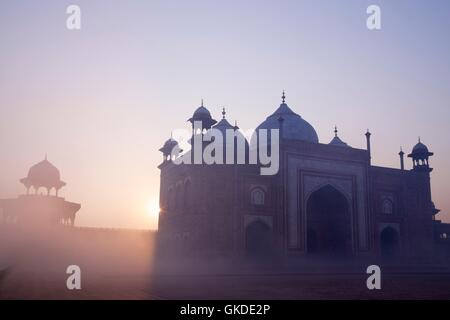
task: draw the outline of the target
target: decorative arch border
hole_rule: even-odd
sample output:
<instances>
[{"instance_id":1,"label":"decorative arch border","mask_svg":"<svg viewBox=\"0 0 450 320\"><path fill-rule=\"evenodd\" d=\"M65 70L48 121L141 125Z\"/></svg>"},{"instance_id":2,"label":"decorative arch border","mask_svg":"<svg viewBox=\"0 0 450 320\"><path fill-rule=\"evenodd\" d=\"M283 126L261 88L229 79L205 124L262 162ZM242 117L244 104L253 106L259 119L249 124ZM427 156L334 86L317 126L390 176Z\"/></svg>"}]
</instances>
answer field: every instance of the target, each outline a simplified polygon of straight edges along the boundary
<instances>
[{"instance_id":1,"label":"decorative arch border","mask_svg":"<svg viewBox=\"0 0 450 320\"><path fill-rule=\"evenodd\" d=\"M243 226L245 231L247 227L253 223L257 222L261 222L265 224L273 231L273 220L271 216L250 215L245 215L244 218L244 224Z\"/></svg>"},{"instance_id":2,"label":"decorative arch border","mask_svg":"<svg viewBox=\"0 0 450 320\"><path fill-rule=\"evenodd\" d=\"M395 230L398 234L400 238L401 233L400 223L379 223L378 226L378 233L380 236L382 232L387 228L391 228Z\"/></svg>"},{"instance_id":3,"label":"decorative arch border","mask_svg":"<svg viewBox=\"0 0 450 320\"><path fill-rule=\"evenodd\" d=\"M343 195L347 201L349 205L352 203L353 199L351 192L349 193L345 190L336 184L332 182L327 181L316 186L308 191L305 192L304 195L305 202L307 203L312 194L327 186L329 186L335 189Z\"/></svg>"},{"instance_id":4,"label":"decorative arch border","mask_svg":"<svg viewBox=\"0 0 450 320\"><path fill-rule=\"evenodd\" d=\"M333 181L346 180L348 185L351 185L350 192L352 200L352 205L355 235L356 255L369 253L373 242L371 235L372 231L370 190L368 171L367 163L361 159L355 161L333 157L323 157L319 155L307 155L303 153L295 151L288 151L285 155L284 165L286 168L284 177L285 181L285 193L284 197L286 205L284 209L284 214L283 227L286 231L284 240L285 247L288 252L293 255L301 255L304 253L302 233L303 223L303 216L302 207L304 200L304 178L307 176L329 178ZM321 183L325 182L322 178Z\"/></svg>"}]
</instances>

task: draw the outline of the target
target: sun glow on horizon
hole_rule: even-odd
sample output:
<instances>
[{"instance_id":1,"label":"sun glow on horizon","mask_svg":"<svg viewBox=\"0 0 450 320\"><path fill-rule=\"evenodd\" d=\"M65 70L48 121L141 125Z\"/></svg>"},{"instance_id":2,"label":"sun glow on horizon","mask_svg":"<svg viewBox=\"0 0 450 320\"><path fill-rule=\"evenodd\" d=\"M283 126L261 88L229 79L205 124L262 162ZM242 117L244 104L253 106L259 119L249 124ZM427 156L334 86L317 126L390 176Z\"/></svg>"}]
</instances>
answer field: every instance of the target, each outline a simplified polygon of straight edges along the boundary
<instances>
[{"instance_id":1,"label":"sun glow on horizon","mask_svg":"<svg viewBox=\"0 0 450 320\"><path fill-rule=\"evenodd\" d=\"M159 215L160 209L158 201L152 199L148 201L147 210L149 215L152 219L155 218L157 219Z\"/></svg>"}]
</instances>

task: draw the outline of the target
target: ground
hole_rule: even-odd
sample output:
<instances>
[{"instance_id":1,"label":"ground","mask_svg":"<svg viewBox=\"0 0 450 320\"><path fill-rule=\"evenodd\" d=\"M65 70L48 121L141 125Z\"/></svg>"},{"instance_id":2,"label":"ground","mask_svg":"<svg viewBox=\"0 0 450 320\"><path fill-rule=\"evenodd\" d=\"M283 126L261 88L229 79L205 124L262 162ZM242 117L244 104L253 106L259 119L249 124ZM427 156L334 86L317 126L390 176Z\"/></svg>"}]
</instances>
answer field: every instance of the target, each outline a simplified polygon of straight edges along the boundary
<instances>
[{"instance_id":1,"label":"ground","mask_svg":"<svg viewBox=\"0 0 450 320\"><path fill-rule=\"evenodd\" d=\"M366 276L359 274L284 274L262 275L238 275L234 274L212 275L161 275L157 276L145 275L125 275L121 276L105 275L96 275L95 279L84 279L82 283L82 289L78 291L70 291L66 289L64 277L43 277L39 275L29 275L11 274L8 280L4 282L0 292L0 299L232 299L236 300L257 299L410 299L450 299L450 274L423 274L389 274L382 277L382 290L368 290L366 286Z\"/></svg>"},{"instance_id":2,"label":"ground","mask_svg":"<svg viewBox=\"0 0 450 320\"><path fill-rule=\"evenodd\" d=\"M254 299L450 299L450 268L430 266L413 267L409 264L401 266L381 266L381 290L368 290L366 284L367 277L366 268L371 262L349 265L347 260L332 264L327 261L301 260L282 266L277 262L267 265L259 261L231 262L227 260L217 261L209 259L161 259L155 251L153 234L146 232L101 231L84 230L42 232L32 235L20 230L8 233L0 231L0 299L233 299L237 300ZM68 290L66 284L67 277L66 270L69 265L78 265L81 270L81 290Z\"/></svg>"}]
</instances>

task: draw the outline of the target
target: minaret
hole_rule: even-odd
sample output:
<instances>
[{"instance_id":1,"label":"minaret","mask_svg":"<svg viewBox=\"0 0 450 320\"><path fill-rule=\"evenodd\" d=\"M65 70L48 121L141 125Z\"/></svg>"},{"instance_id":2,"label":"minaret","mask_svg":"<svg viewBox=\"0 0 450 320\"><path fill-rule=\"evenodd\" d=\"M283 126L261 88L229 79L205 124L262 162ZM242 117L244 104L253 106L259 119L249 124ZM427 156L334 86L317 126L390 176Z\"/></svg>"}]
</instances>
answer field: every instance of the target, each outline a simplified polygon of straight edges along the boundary
<instances>
[{"instance_id":1,"label":"minaret","mask_svg":"<svg viewBox=\"0 0 450 320\"><path fill-rule=\"evenodd\" d=\"M401 170L404 170L404 152L402 151L402 147L400 147L399 158L400 156L400 166Z\"/></svg>"},{"instance_id":2,"label":"minaret","mask_svg":"<svg viewBox=\"0 0 450 320\"><path fill-rule=\"evenodd\" d=\"M369 154L369 165L371 162L371 145L370 141L371 133L370 134L369 129L367 129L367 131L365 135L366 136L366 140L367 150Z\"/></svg>"}]
</instances>

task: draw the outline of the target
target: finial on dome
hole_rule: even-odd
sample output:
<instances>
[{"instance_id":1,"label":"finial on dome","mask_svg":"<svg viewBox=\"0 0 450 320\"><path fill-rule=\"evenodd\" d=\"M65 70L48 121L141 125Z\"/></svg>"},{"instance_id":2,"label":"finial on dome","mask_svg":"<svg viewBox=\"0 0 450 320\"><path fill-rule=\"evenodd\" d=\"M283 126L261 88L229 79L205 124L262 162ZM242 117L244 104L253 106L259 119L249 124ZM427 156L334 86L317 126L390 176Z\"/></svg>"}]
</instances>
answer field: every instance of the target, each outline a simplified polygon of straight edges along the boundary
<instances>
[{"instance_id":1,"label":"finial on dome","mask_svg":"<svg viewBox=\"0 0 450 320\"><path fill-rule=\"evenodd\" d=\"M204 102L202 97L201 102L201 107L204 107Z\"/></svg>"},{"instance_id":2,"label":"finial on dome","mask_svg":"<svg viewBox=\"0 0 450 320\"><path fill-rule=\"evenodd\" d=\"M339 136L338 135L338 132L336 124L334 128L335 137Z\"/></svg>"},{"instance_id":3,"label":"finial on dome","mask_svg":"<svg viewBox=\"0 0 450 320\"><path fill-rule=\"evenodd\" d=\"M285 104L285 100L286 98L285 94L285 90L283 90L282 97L282 103Z\"/></svg>"},{"instance_id":4,"label":"finial on dome","mask_svg":"<svg viewBox=\"0 0 450 320\"><path fill-rule=\"evenodd\" d=\"M421 137L419 135L418 139L418 143L421 143Z\"/></svg>"},{"instance_id":5,"label":"finial on dome","mask_svg":"<svg viewBox=\"0 0 450 320\"><path fill-rule=\"evenodd\" d=\"M222 108L222 113L223 119L225 119L226 111L225 112L225 107Z\"/></svg>"}]
</instances>

